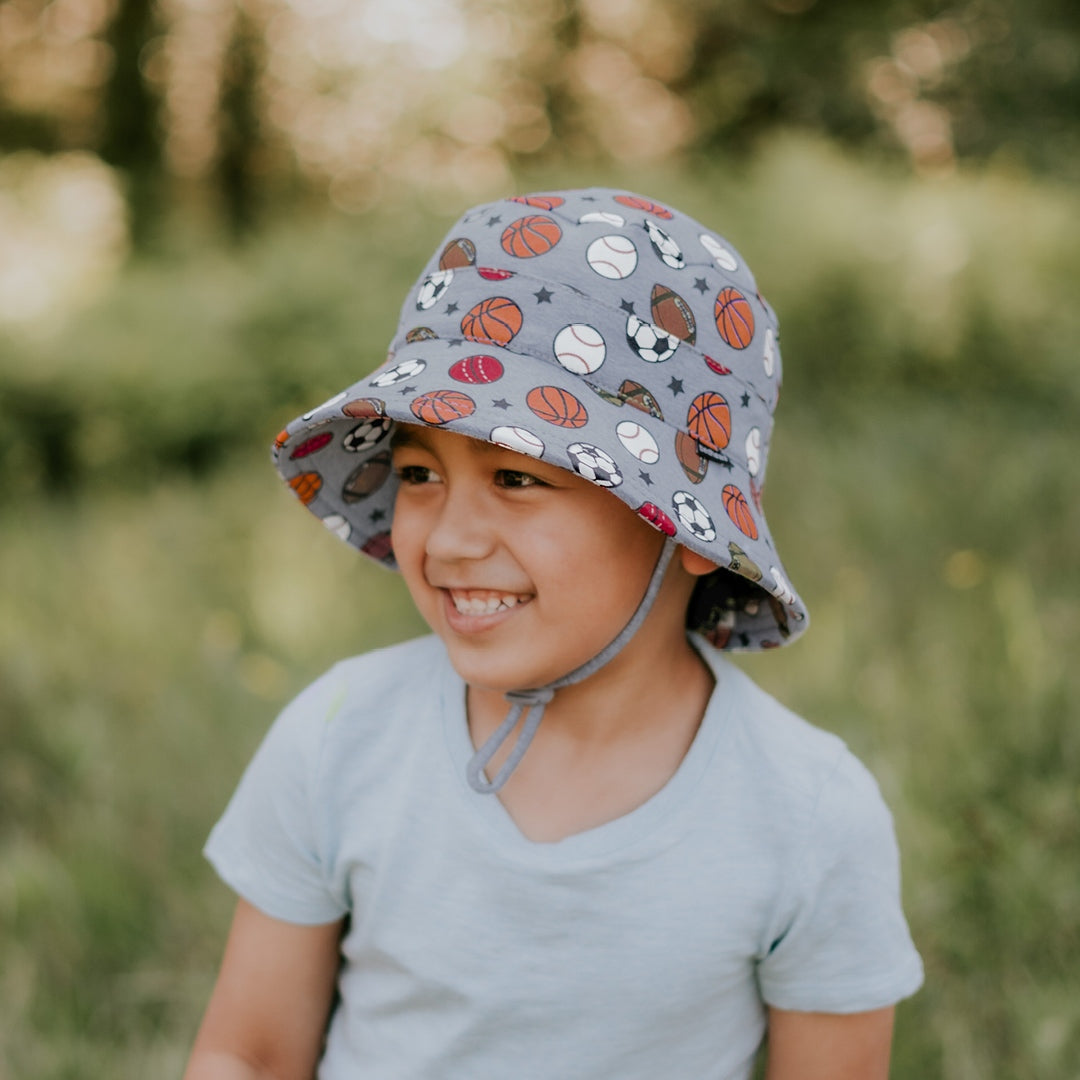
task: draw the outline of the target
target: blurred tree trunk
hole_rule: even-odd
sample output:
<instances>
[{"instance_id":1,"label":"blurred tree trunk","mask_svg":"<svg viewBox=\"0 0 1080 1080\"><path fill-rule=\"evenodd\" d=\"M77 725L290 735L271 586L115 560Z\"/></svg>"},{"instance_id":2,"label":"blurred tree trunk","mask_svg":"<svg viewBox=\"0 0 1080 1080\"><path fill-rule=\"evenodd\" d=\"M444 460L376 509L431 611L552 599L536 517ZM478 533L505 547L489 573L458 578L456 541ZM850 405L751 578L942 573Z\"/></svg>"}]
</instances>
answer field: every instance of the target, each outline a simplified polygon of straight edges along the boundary
<instances>
[{"instance_id":1,"label":"blurred tree trunk","mask_svg":"<svg viewBox=\"0 0 1080 1080\"><path fill-rule=\"evenodd\" d=\"M115 15L104 38L113 52L113 66L104 91L102 103L103 121L100 154L103 159L123 172L126 178L132 240L136 249L144 248L160 215L163 203L162 132L159 120L159 99L143 76L140 63L145 46L156 35L157 23L155 0L118 0Z\"/></svg>"},{"instance_id":2,"label":"blurred tree trunk","mask_svg":"<svg viewBox=\"0 0 1080 1080\"><path fill-rule=\"evenodd\" d=\"M227 225L234 238L240 239L253 230L259 215L259 192L258 177L262 143L260 119L259 83L263 64L263 41L261 30L242 6L237 12L226 53L220 93L218 138L219 154L216 172Z\"/></svg>"}]
</instances>

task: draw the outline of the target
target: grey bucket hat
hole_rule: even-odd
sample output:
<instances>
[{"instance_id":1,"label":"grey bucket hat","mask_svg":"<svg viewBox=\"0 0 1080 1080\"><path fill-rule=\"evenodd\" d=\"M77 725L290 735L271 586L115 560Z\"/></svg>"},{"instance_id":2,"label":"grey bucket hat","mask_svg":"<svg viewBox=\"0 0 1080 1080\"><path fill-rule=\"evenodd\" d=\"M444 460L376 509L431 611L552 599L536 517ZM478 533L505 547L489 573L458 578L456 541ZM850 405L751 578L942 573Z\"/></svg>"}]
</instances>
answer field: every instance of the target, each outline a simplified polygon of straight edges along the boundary
<instances>
[{"instance_id":1,"label":"grey bucket hat","mask_svg":"<svg viewBox=\"0 0 1080 1080\"><path fill-rule=\"evenodd\" d=\"M757 291L753 276L730 243L687 216L639 195L599 188L510 198L471 209L453 226L407 297L388 358L377 370L287 426L274 441L274 464L301 501L337 535L389 568L395 568L389 533L396 491L388 447L395 422L432 425L517 450L583 476L619 497L654 527L721 567L699 580L686 621L718 648L754 650L784 645L805 630L808 616L775 550L760 504L781 370L776 316Z\"/></svg>"}]
</instances>

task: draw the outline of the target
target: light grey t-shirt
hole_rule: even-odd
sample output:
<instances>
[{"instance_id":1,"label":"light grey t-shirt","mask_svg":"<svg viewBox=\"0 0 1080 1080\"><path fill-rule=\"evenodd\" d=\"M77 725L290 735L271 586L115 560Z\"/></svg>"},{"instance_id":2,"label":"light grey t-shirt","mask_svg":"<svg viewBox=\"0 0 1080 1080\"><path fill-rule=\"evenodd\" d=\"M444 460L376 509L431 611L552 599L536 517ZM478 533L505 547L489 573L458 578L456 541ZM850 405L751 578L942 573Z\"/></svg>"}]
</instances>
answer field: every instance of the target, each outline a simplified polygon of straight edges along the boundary
<instances>
[{"instance_id":1,"label":"light grey t-shirt","mask_svg":"<svg viewBox=\"0 0 1080 1080\"><path fill-rule=\"evenodd\" d=\"M464 778L471 747L464 708L465 689L436 638L425 638L340 663L303 692L277 719L207 844L207 854L225 881L255 906L278 919L311 925L351 916L343 941L340 995L318 1076L323 1080L506 1080L744 1080L765 1028L765 1004L793 1010L856 1012L891 1004L917 990L923 973L899 904L897 854L891 819L872 777L839 740L791 714L699 638L693 642L716 673L716 688L692 747L668 785L636 810L600 827L548 845L525 840L496 796L475 794Z\"/></svg>"}]
</instances>

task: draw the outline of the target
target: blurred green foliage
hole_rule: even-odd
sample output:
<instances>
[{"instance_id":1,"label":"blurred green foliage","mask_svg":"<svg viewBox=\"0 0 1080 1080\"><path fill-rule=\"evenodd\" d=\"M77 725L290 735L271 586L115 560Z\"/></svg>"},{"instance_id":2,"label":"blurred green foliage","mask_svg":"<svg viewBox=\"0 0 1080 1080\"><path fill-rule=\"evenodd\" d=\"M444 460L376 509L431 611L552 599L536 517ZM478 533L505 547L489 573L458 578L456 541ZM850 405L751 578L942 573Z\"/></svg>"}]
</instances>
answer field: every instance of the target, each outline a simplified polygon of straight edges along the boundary
<instances>
[{"instance_id":1,"label":"blurred green foliage","mask_svg":"<svg viewBox=\"0 0 1080 1080\"><path fill-rule=\"evenodd\" d=\"M1080 273L1076 191L1002 171L918 181L854 162L819 140L782 136L744 164L631 176L598 169L523 177L522 190L604 181L646 191L715 224L746 256L782 320L785 382L766 500L771 524L815 622L793 649L741 661L756 679L815 722L839 732L875 771L895 814L905 862L907 913L927 966L927 987L900 1009L893 1076L901 1080L1075 1080L1080 1062L1080 673L1080 521L1076 287ZM423 631L399 580L358 557L305 514L269 468L264 451L279 425L381 361L401 297L447 221L400 205L364 220L316 216L280 224L238 249L193 235L155 260L134 260L100 304L47 333L7 337L0 347L0 1078L15 1080L178 1075L212 983L232 899L198 855L201 844L276 708L337 658Z\"/></svg>"}]
</instances>

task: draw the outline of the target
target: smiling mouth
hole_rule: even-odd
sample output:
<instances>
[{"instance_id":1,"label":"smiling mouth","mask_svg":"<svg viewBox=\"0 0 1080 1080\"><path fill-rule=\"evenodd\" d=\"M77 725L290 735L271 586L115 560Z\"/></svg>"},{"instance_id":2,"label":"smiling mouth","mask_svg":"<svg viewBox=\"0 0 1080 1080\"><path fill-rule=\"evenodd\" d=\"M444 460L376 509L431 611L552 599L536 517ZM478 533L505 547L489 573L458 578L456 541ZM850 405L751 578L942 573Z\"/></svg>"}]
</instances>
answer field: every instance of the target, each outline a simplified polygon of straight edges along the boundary
<instances>
[{"instance_id":1,"label":"smiling mouth","mask_svg":"<svg viewBox=\"0 0 1080 1080\"><path fill-rule=\"evenodd\" d=\"M528 595L509 593L492 590L474 589L447 589L455 610L461 615L481 616L494 614L498 612L508 610L525 603L530 599Z\"/></svg>"}]
</instances>

